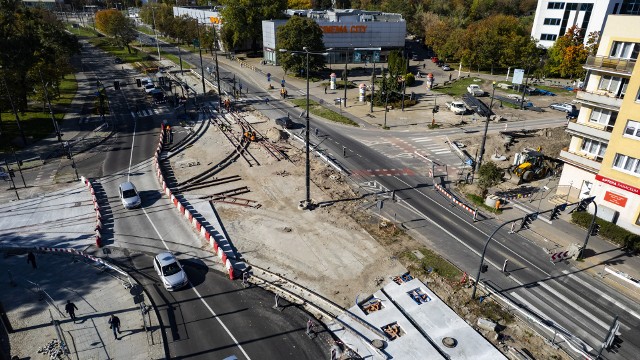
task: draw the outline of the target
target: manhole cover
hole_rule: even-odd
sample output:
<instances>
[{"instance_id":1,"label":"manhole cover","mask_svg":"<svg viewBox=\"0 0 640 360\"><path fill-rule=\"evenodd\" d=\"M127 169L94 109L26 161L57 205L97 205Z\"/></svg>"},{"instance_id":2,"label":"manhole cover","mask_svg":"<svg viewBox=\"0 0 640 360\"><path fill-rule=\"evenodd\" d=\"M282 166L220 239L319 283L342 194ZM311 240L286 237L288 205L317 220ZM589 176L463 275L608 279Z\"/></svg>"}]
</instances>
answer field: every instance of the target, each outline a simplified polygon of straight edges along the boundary
<instances>
[{"instance_id":1,"label":"manhole cover","mask_svg":"<svg viewBox=\"0 0 640 360\"><path fill-rule=\"evenodd\" d=\"M378 339L373 339L371 343L372 346L378 349L383 349L385 346L385 341Z\"/></svg>"},{"instance_id":2,"label":"manhole cover","mask_svg":"<svg viewBox=\"0 0 640 360\"><path fill-rule=\"evenodd\" d=\"M442 339L442 341L443 345L449 348L453 348L456 347L457 343L457 340L451 337L446 337Z\"/></svg>"}]
</instances>

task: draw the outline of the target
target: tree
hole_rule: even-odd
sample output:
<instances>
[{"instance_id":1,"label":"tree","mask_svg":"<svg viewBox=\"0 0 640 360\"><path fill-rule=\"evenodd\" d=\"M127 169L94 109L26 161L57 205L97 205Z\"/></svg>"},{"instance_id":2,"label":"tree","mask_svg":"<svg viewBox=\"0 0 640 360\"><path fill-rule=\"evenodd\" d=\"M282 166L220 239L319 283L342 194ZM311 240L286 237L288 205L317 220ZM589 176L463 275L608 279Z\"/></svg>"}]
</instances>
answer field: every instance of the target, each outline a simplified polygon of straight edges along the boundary
<instances>
[{"instance_id":1,"label":"tree","mask_svg":"<svg viewBox=\"0 0 640 360\"><path fill-rule=\"evenodd\" d=\"M502 181L504 171L497 166L494 162L489 161L482 164L478 172L478 181L477 183L481 191L482 196L486 195L487 190L492 187L498 184Z\"/></svg>"},{"instance_id":2,"label":"tree","mask_svg":"<svg viewBox=\"0 0 640 360\"><path fill-rule=\"evenodd\" d=\"M305 47L311 52L320 53L325 52L322 30L316 22L309 18L294 16L289 19L286 24L278 28L277 35L278 42L275 47L278 49L287 49L289 52L278 54L280 62L285 72L291 71L298 75L302 70L306 71L306 56L299 54L294 54L289 51L302 51ZM325 64L325 57L318 55L309 55L309 68L310 72L323 70Z\"/></svg>"},{"instance_id":3,"label":"tree","mask_svg":"<svg viewBox=\"0 0 640 360\"><path fill-rule=\"evenodd\" d=\"M582 67L586 61L590 51L584 46L582 37L578 29L575 25L567 30L566 34L557 39L553 46L548 51L547 73L554 76L559 76L565 78L580 78L584 76L585 71Z\"/></svg>"},{"instance_id":4,"label":"tree","mask_svg":"<svg viewBox=\"0 0 640 360\"><path fill-rule=\"evenodd\" d=\"M0 1L0 63L3 79L11 92L12 98L18 110L23 112L27 110L28 98L33 93L33 89L42 89L42 82L37 69L40 64L47 64L42 69L44 81L52 86L52 96L57 95L57 87L62 77L71 71L70 60L71 56L81 50L76 37L66 32L63 24L49 11L38 8L26 8L21 1L13 0ZM2 108L6 110L10 106L3 102Z\"/></svg>"},{"instance_id":5,"label":"tree","mask_svg":"<svg viewBox=\"0 0 640 360\"><path fill-rule=\"evenodd\" d=\"M127 17L120 11L113 9L108 10L98 11L95 16L97 29L109 36L113 38L114 44L121 47L126 47L129 53L132 53L129 44L138 37L132 20Z\"/></svg>"},{"instance_id":6,"label":"tree","mask_svg":"<svg viewBox=\"0 0 640 360\"><path fill-rule=\"evenodd\" d=\"M288 5L286 6L290 9L312 9L312 1L310 0L288 0Z\"/></svg>"},{"instance_id":7,"label":"tree","mask_svg":"<svg viewBox=\"0 0 640 360\"><path fill-rule=\"evenodd\" d=\"M224 22L221 37L226 49L234 49L250 41L252 50L257 50L258 39L262 37L262 20L277 19L284 17L284 11L287 7L287 0L223 0L222 3L225 7L220 11Z\"/></svg>"}]
</instances>

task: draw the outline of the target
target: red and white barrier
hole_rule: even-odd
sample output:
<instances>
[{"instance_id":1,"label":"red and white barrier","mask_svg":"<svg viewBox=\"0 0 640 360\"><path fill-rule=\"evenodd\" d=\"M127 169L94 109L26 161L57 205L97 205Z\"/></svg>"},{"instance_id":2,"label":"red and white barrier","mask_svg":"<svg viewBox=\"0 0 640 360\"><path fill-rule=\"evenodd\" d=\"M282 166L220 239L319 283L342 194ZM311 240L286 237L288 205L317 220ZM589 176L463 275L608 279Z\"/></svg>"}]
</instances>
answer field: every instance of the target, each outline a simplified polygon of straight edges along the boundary
<instances>
[{"instance_id":1,"label":"red and white barrier","mask_svg":"<svg viewBox=\"0 0 640 360\"><path fill-rule=\"evenodd\" d=\"M476 218L477 214L477 209L473 209L468 206L460 201L453 195L447 190L438 184L434 184L434 187L439 191L445 196L450 199L453 203L459 206L473 215L474 219Z\"/></svg>"},{"instance_id":2,"label":"red and white barrier","mask_svg":"<svg viewBox=\"0 0 640 360\"><path fill-rule=\"evenodd\" d=\"M154 159L154 163L156 167L156 173L160 186L162 186L162 190L180 213L210 245L213 249L213 252L220 258L223 265L229 274L229 278L233 280L235 276L233 266L226 254L215 239L193 215L193 213L184 206L180 201L171 191L166 182L163 175L160 160L162 149L162 131L159 138L159 142Z\"/></svg>"},{"instance_id":3,"label":"red and white barrier","mask_svg":"<svg viewBox=\"0 0 640 360\"><path fill-rule=\"evenodd\" d=\"M89 189L94 209L96 216L96 223L94 229L96 246L99 248L102 246L102 240L101 231L102 227L100 207L98 200L95 194L95 191L92 184L90 180L82 176L81 180L85 186Z\"/></svg>"},{"instance_id":4,"label":"red and white barrier","mask_svg":"<svg viewBox=\"0 0 640 360\"><path fill-rule=\"evenodd\" d=\"M550 258L552 262L562 261L562 260L573 257L569 255L569 251L565 251L563 252L559 252L551 254L550 253Z\"/></svg>"}]
</instances>

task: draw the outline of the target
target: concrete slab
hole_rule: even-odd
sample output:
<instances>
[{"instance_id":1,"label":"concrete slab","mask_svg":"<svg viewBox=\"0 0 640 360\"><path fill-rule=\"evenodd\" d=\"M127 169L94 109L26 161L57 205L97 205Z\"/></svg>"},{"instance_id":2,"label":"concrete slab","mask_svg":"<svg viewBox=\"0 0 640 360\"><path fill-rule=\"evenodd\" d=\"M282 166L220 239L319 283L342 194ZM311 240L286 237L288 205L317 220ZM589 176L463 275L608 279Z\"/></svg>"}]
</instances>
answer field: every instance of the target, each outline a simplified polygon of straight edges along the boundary
<instances>
[{"instance_id":1,"label":"concrete slab","mask_svg":"<svg viewBox=\"0 0 640 360\"><path fill-rule=\"evenodd\" d=\"M440 299L423 283L418 278L399 284L392 282L386 285L383 290L405 315L409 318L428 336L441 352L445 353L453 359L470 359L479 360L484 359L489 360L506 359L502 353L470 326ZM448 347L443 344L443 339L448 337L455 339L456 347Z\"/></svg>"}]
</instances>

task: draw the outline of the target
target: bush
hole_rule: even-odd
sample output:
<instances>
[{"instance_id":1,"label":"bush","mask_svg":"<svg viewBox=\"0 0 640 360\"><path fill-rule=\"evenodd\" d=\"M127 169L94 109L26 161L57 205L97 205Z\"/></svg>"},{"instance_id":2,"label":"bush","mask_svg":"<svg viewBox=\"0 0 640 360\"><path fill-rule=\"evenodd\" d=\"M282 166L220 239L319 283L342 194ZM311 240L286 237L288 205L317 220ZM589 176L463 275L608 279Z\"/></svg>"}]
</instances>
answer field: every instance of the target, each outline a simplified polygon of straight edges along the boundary
<instances>
[{"instance_id":1,"label":"bush","mask_svg":"<svg viewBox=\"0 0 640 360\"><path fill-rule=\"evenodd\" d=\"M411 74L413 73L409 73L405 75L406 86L409 87L414 85L415 83L415 75Z\"/></svg>"},{"instance_id":2,"label":"bush","mask_svg":"<svg viewBox=\"0 0 640 360\"><path fill-rule=\"evenodd\" d=\"M629 251L638 252L640 251L640 235L634 234L623 228L610 222L604 220L596 217L596 223L601 226L599 235L604 238L620 246ZM591 225L592 214L584 212L574 212L572 215L572 222L586 229Z\"/></svg>"}]
</instances>

